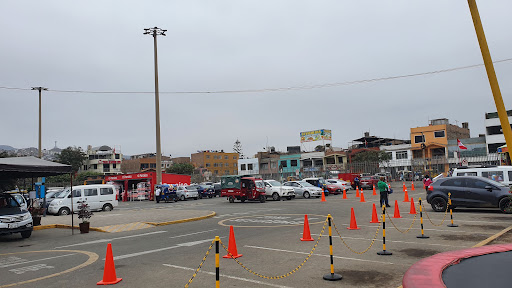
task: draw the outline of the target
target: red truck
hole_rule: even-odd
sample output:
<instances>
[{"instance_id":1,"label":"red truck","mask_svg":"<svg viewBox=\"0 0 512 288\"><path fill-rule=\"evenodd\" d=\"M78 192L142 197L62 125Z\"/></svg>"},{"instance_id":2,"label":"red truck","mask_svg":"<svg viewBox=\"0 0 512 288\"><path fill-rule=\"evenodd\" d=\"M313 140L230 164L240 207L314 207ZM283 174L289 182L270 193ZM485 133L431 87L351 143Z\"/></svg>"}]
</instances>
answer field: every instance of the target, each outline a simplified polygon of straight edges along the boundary
<instances>
[{"instance_id":1,"label":"red truck","mask_svg":"<svg viewBox=\"0 0 512 288\"><path fill-rule=\"evenodd\" d=\"M265 192L265 187L262 179L252 177L236 175L221 176L221 197L227 197L230 203L234 203L235 199L244 202L247 200L258 200L262 203L264 203L266 199Z\"/></svg>"},{"instance_id":2,"label":"red truck","mask_svg":"<svg viewBox=\"0 0 512 288\"><path fill-rule=\"evenodd\" d=\"M351 185L354 190L356 187L354 180L357 177L361 178L359 177L361 176L357 173L339 173L338 175L338 179L345 181L350 182Z\"/></svg>"}]
</instances>

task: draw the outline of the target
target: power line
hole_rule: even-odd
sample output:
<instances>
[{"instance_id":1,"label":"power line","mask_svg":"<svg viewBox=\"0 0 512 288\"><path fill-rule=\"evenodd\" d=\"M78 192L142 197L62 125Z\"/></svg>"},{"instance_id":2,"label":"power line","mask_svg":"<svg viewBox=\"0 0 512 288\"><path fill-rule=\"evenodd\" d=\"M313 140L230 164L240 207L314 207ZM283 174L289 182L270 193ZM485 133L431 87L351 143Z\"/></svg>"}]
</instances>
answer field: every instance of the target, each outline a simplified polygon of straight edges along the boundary
<instances>
[{"instance_id":1,"label":"power line","mask_svg":"<svg viewBox=\"0 0 512 288\"><path fill-rule=\"evenodd\" d=\"M229 90L203 91L178 91L158 92L161 94L217 94L240 93L254 93L271 92L318 89L333 87L353 85L368 83L410 78L445 73L474 68L484 66L484 64L475 64L473 65L463 66L426 72L408 74L393 76L368 79L339 82L310 85L308 85L287 87L252 89ZM95 94L153 94L155 91L99 91L77 90L67 90L49 89L48 91L59 93L72 93ZM32 90L29 88L8 87L0 86L0 89L11 90ZM505 59L494 61L495 64L505 62L512 61L512 58Z\"/></svg>"}]
</instances>

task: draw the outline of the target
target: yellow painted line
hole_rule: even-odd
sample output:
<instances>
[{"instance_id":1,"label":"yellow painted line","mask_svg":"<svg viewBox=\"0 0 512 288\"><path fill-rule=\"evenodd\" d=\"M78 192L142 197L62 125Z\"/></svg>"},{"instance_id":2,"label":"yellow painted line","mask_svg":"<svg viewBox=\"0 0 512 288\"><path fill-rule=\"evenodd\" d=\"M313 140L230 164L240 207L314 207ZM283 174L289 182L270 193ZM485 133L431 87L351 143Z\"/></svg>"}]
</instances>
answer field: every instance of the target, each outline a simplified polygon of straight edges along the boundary
<instances>
[{"instance_id":1,"label":"yellow painted line","mask_svg":"<svg viewBox=\"0 0 512 288\"><path fill-rule=\"evenodd\" d=\"M149 225L156 226L161 226L175 224L189 222L196 221L200 220L214 217L216 214L216 213L212 211L213 212L209 214L204 216L197 217L185 219L171 221L165 222L142 222Z\"/></svg>"},{"instance_id":2,"label":"yellow painted line","mask_svg":"<svg viewBox=\"0 0 512 288\"><path fill-rule=\"evenodd\" d=\"M95 253L86 251L74 250L43 250L39 251L35 251L19 252L12 253L0 254L0 256L9 255L21 254L34 253L40 253L63 252L69 252L85 254L89 257L87 261L77 266L71 268L64 271L41 277L28 280L15 283L8 284L0 286L0 288L10 287L34 282L62 275L71 272L89 265L95 262L100 257Z\"/></svg>"},{"instance_id":3,"label":"yellow painted line","mask_svg":"<svg viewBox=\"0 0 512 288\"><path fill-rule=\"evenodd\" d=\"M473 246L471 247L473 248L480 247L488 244L491 242L504 234L509 231L512 230L512 226L509 226L501 231L480 242Z\"/></svg>"},{"instance_id":4,"label":"yellow painted line","mask_svg":"<svg viewBox=\"0 0 512 288\"><path fill-rule=\"evenodd\" d=\"M222 220L218 222L219 225L228 227L229 226L239 227L246 228L271 228L278 227L299 226L304 224L300 224L278 225L258 225L250 226L232 225L228 225L224 224L225 221L229 221L235 219L254 217L256 217L254 215L251 215L247 216L243 216L230 218ZM259 216L279 216L283 215L296 216L304 216L304 214L266 214L262 215L256 215ZM322 224L326 221L324 219L323 221L315 222L309 222L310 225L317 224ZM325 218L328 216L326 215L308 214L308 218L310 216L319 216Z\"/></svg>"}]
</instances>

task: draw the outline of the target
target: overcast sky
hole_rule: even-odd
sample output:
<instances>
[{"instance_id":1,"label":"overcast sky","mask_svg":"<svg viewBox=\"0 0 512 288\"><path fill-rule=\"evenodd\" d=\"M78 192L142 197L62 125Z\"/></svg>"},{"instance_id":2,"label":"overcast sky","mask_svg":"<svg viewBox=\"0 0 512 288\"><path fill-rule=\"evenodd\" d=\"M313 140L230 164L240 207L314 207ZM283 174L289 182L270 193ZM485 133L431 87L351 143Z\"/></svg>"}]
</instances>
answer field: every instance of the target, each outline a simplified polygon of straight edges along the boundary
<instances>
[{"instance_id":1,"label":"overcast sky","mask_svg":"<svg viewBox=\"0 0 512 288\"><path fill-rule=\"evenodd\" d=\"M483 63L467 2L463 0L394 0L364 1L326 0L322 1L282 0L80 1L18 1L2 0L0 4L0 86L29 90L0 89L0 144L21 148L38 146L38 96L30 87L43 86L50 90L43 93L43 148L75 146L99 145L120 146L124 155L155 152L154 79L153 38L143 34L143 29L156 26L167 30L167 36L158 38L162 149L163 155L188 156L198 150L223 150L231 152L237 137L241 141L246 155L251 155L268 145L284 151L287 146L300 145L299 132L318 129L332 129L333 146L346 148L351 140L360 138L366 130L376 136L409 139L410 127L427 126L429 119L448 118L453 125L468 121L472 138L484 132L484 114L496 110L484 66L416 77L347 85L328 85L322 88L244 93L176 94L166 92L254 90L331 84L428 72ZM477 0L489 47L494 61L512 58L512 0ZM512 60L495 64L506 108L512 110ZM151 92L144 94L125 94L63 93L54 90Z\"/></svg>"}]
</instances>

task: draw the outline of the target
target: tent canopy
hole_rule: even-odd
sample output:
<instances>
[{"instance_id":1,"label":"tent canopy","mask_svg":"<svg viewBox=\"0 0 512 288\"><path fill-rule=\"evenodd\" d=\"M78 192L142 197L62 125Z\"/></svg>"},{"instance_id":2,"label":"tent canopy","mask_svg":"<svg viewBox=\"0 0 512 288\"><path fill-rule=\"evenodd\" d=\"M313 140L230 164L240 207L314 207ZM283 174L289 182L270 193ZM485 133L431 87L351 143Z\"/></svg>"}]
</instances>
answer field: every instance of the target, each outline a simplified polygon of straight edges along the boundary
<instances>
[{"instance_id":1,"label":"tent canopy","mask_svg":"<svg viewBox=\"0 0 512 288\"><path fill-rule=\"evenodd\" d=\"M30 156L28 157L20 157L0 158L0 179L2 180L18 178L24 178L41 177L58 175L63 174L68 174L72 172L72 167L68 165L52 162Z\"/></svg>"}]
</instances>

